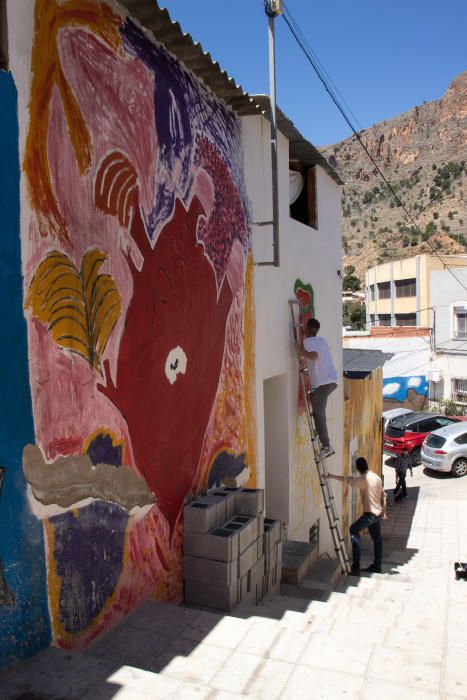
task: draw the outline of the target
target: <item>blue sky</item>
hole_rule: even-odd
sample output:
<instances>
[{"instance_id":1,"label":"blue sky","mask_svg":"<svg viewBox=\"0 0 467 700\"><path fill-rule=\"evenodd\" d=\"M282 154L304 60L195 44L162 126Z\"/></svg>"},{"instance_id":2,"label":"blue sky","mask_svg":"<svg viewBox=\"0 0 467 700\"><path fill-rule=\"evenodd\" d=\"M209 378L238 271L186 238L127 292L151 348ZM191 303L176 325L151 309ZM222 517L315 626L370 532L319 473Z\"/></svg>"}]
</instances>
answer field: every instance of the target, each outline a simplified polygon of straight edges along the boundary
<instances>
[{"instance_id":1,"label":"blue sky","mask_svg":"<svg viewBox=\"0 0 467 700\"><path fill-rule=\"evenodd\" d=\"M393 0L389 3L376 3L369 0L286 0L287 7L358 121L357 126L363 128L406 111L419 104L441 97L454 77L467 68L466 30L467 24L467 0ZM261 0L159 0L159 6L167 8L173 20L179 21L183 30L189 33L250 94L268 92L268 61L267 20ZM283 18L276 19L277 58L277 102L304 135L317 146L335 142L350 135L350 130L324 90L292 36Z\"/></svg>"}]
</instances>

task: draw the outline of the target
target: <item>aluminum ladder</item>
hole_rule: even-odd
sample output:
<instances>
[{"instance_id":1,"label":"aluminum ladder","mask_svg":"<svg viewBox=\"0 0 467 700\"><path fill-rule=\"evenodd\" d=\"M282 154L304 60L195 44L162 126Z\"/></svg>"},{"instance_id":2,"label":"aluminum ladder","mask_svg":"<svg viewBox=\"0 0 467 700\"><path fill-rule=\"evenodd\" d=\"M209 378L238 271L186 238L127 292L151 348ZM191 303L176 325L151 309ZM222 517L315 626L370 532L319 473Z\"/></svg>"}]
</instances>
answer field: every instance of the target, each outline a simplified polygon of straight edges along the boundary
<instances>
[{"instance_id":1,"label":"aluminum ladder","mask_svg":"<svg viewBox=\"0 0 467 700\"><path fill-rule=\"evenodd\" d=\"M314 424L311 400L311 386L306 362L301 354L297 351L300 384L304 398L312 448L327 517L334 545L335 551L343 573L350 574L351 569L344 539L342 533L339 518L336 511L335 500L328 478L328 474L325 459L319 457L320 451L319 438ZM295 343L301 346L303 330L299 309L301 304L296 300L289 300L293 332Z\"/></svg>"}]
</instances>

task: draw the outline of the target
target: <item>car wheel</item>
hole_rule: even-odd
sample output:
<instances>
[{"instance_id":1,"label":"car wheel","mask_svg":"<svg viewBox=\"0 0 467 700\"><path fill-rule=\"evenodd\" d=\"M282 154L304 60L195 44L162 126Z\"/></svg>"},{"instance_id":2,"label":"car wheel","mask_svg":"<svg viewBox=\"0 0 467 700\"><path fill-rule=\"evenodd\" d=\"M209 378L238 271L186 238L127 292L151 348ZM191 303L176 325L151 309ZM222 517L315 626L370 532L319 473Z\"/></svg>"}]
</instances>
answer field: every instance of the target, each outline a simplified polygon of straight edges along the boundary
<instances>
[{"instance_id":1,"label":"car wheel","mask_svg":"<svg viewBox=\"0 0 467 700\"><path fill-rule=\"evenodd\" d=\"M451 472L455 477L461 477L467 475L467 459L463 458L458 458L454 463Z\"/></svg>"},{"instance_id":2,"label":"car wheel","mask_svg":"<svg viewBox=\"0 0 467 700\"><path fill-rule=\"evenodd\" d=\"M419 447L415 447L412 451L410 457L411 455L412 462L412 466L416 466L421 463L421 448Z\"/></svg>"}]
</instances>

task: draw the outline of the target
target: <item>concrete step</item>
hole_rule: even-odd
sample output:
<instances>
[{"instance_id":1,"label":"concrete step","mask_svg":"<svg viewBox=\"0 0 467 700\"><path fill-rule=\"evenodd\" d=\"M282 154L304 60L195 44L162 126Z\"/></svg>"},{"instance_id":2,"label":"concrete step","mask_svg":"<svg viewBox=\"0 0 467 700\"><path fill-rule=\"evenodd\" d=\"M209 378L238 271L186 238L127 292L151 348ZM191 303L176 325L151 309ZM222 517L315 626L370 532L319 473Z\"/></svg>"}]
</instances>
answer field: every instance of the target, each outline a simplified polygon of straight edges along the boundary
<instances>
[{"instance_id":1,"label":"concrete step","mask_svg":"<svg viewBox=\"0 0 467 700\"><path fill-rule=\"evenodd\" d=\"M281 582L284 583L297 585L303 580L318 557L318 548L316 543L313 544L299 541L287 540L283 545L282 573Z\"/></svg>"},{"instance_id":2,"label":"concrete step","mask_svg":"<svg viewBox=\"0 0 467 700\"><path fill-rule=\"evenodd\" d=\"M342 573L342 569L338 560L319 556L313 564L302 582L301 586L326 590L333 590L335 587Z\"/></svg>"}]
</instances>

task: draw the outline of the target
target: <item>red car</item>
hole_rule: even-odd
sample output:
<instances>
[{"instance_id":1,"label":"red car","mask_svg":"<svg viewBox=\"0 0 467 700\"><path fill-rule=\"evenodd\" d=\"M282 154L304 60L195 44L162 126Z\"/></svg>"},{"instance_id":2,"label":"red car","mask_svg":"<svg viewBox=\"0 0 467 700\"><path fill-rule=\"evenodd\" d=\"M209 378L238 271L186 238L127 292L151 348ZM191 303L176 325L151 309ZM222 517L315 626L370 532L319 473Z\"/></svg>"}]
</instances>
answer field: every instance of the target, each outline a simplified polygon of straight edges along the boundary
<instances>
[{"instance_id":1,"label":"red car","mask_svg":"<svg viewBox=\"0 0 467 700\"><path fill-rule=\"evenodd\" d=\"M384 452L393 456L400 455L402 451L405 447L411 456L413 465L420 464L421 445L428 434L437 429L447 425L458 421L458 418L451 417L440 414L435 414L427 412L416 412L407 415L403 415L396 418L388 424L384 435L383 448Z\"/></svg>"}]
</instances>

